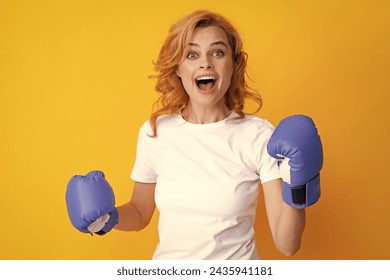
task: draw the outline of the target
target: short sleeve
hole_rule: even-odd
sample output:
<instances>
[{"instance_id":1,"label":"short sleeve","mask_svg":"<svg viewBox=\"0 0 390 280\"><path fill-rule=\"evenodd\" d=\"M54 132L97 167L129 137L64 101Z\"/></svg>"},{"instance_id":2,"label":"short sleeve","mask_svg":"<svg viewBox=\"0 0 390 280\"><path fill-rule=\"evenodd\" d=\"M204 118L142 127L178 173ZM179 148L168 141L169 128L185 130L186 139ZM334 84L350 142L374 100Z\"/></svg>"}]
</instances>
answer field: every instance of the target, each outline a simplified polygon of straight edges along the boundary
<instances>
[{"instance_id":1,"label":"short sleeve","mask_svg":"<svg viewBox=\"0 0 390 280\"><path fill-rule=\"evenodd\" d=\"M269 155L267 149L267 145L270 138L275 128L269 122L264 120L264 121L259 127L257 139L257 145L259 153L257 153L256 161L257 167L257 171L259 175L261 183L264 183L276 179L281 178L277 162L277 160Z\"/></svg>"},{"instance_id":2,"label":"short sleeve","mask_svg":"<svg viewBox=\"0 0 390 280\"><path fill-rule=\"evenodd\" d=\"M152 132L149 121L146 121L140 129L138 137L136 153L136 157L132 172L130 177L135 181L145 183L156 183L157 176L150 156L151 150L151 146L154 139L150 136Z\"/></svg>"}]
</instances>

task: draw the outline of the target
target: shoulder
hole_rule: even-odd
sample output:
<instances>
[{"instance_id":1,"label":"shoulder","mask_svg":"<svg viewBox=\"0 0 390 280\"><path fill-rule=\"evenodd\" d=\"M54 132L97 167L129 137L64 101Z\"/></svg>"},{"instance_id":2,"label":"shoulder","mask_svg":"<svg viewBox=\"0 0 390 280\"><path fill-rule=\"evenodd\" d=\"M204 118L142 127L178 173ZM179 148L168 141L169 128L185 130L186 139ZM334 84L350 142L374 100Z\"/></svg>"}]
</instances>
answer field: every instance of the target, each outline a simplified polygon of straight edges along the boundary
<instances>
[{"instance_id":1,"label":"shoulder","mask_svg":"<svg viewBox=\"0 0 390 280\"><path fill-rule=\"evenodd\" d=\"M257 116L251 115L245 115L243 119L239 119L235 121L233 121L236 125L237 129L248 135L255 134L255 135L264 134L269 134L273 132L275 128L274 127L269 121L263 118Z\"/></svg>"},{"instance_id":2,"label":"shoulder","mask_svg":"<svg viewBox=\"0 0 390 280\"><path fill-rule=\"evenodd\" d=\"M170 114L168 115L163 115L158 117L156 122L157 126L158 133L162 130L164 130L170 127L173 127L177 122L177 115L175 114ZM139 132L144 133L149 135L153 135L153 132L151 124L150 119L147 119L142 125Z\"/></svg>"},{"instance_id":3,"label":"shoulder","mask_svg":"<svg viewBox=\"0 0 390 280\"><path fill-rule=\"evenodd\" d=\"M244 119L248 121L247 122L253 125L258 127L259 128L274 128L274 126L267 120L263 118L257 116L251 115L245 115Z\"/></svg>"},{"instance_id":4,"label":"shoulder","mask_svg":"<svg viewBox=\"0 0 390 280\"><path fill-rule=\"evenodd\" d=\"M244 115L244 118L240 119L235 119L233 118L239 115L232 115L231 119L227 123L228 128L229 126L228 133L229 133L228 138L230 142L238 143L240 150L247 150L251 153L253 149L257 150L264 146L269 140L274 130L274 126L267 120L263 118L257 116L251 115Z\"/></svg>"}]
</instances>

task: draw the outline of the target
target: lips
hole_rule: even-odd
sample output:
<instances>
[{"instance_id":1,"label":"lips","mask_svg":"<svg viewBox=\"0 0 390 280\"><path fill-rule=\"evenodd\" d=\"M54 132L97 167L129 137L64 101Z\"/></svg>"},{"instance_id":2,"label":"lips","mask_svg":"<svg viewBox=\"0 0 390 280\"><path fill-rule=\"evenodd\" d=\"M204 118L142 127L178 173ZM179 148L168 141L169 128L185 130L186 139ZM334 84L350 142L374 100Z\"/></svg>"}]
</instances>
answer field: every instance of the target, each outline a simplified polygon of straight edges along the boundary
<instances>
[{"instance_id":1,"label":"lips","mask_svg":"<svg viewBox=\"0 0 390 280\"><path fill-rule=\"evenodd\" d=\"M207 92L211 91L214 87L215 85L216 79L214 76L210 75L203 75L205 76L200 76L195 79L195 82L198 88L203 92Z\"/></svg>"}]
</instances>

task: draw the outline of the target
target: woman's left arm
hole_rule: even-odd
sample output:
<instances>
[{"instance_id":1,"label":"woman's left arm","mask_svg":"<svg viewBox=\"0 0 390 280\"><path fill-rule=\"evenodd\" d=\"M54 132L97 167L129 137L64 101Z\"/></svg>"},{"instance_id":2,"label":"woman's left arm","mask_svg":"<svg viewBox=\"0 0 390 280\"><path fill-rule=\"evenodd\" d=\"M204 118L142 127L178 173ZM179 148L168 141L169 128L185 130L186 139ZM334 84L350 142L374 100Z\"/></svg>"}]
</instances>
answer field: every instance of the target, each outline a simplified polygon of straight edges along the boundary
<instances>
[{"instance_id":1,"label":"woman's left arm","mask_svg":"<svg viewBox=\"0 0 390 280\"><path fill-rule=\"evenodd\" d=\"M305 209L297 209L288 205L283 201L282 194L282 179L277 179L271 181L265 182L263 186L265 205L268 219L273 239L278 250L286 256L293 256L300 248L301 242L306 220Z\"/></svg>"}]
</instances>

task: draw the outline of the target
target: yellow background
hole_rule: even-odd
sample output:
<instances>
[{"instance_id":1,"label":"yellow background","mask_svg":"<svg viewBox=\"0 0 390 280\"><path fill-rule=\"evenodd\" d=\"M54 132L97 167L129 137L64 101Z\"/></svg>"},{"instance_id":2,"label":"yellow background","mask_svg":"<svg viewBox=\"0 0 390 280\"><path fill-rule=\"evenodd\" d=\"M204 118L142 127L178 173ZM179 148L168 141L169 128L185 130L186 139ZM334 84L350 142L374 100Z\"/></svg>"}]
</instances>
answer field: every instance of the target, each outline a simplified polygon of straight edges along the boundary
<instances>
[{"instance_id":1,"label":"yellow background","mask_svg":"<svg viewBox=\"0 0 390 280\"><path fill-rule=\"evenodd\" d=\"M265 104L259 115L277 125L282 118L297 113L310 114L318 126L325 152L325 163L322 173L322 199L307 210L307 224L301 250L292 259L390 259L389 119L390 27L388 17L390 6L388 1L236 1L185 1L181 0L169 1L30 1L0 0L0 160L1 183L0 206L0 259L150 259L157 241L157 212L148 228L140 232L128 233L114 231L103 237L81 234L70 225L65 204L65 191L68 180L75 174L84 174L93 169L103 170L114 189L118 205L129 200L133 183L129 177L134 161L137 135L140 125L149 117L155 100L154 81L147 77L154 73L152 62L156 57L171 24L194 9L205 8L219 12L230 18L241 32L249 59L248 72L252 79L249 85L261 91ZM285 259L273 246L261 197L256 225L258 246L262 259Z\"/></svg>"}]
</instances>

